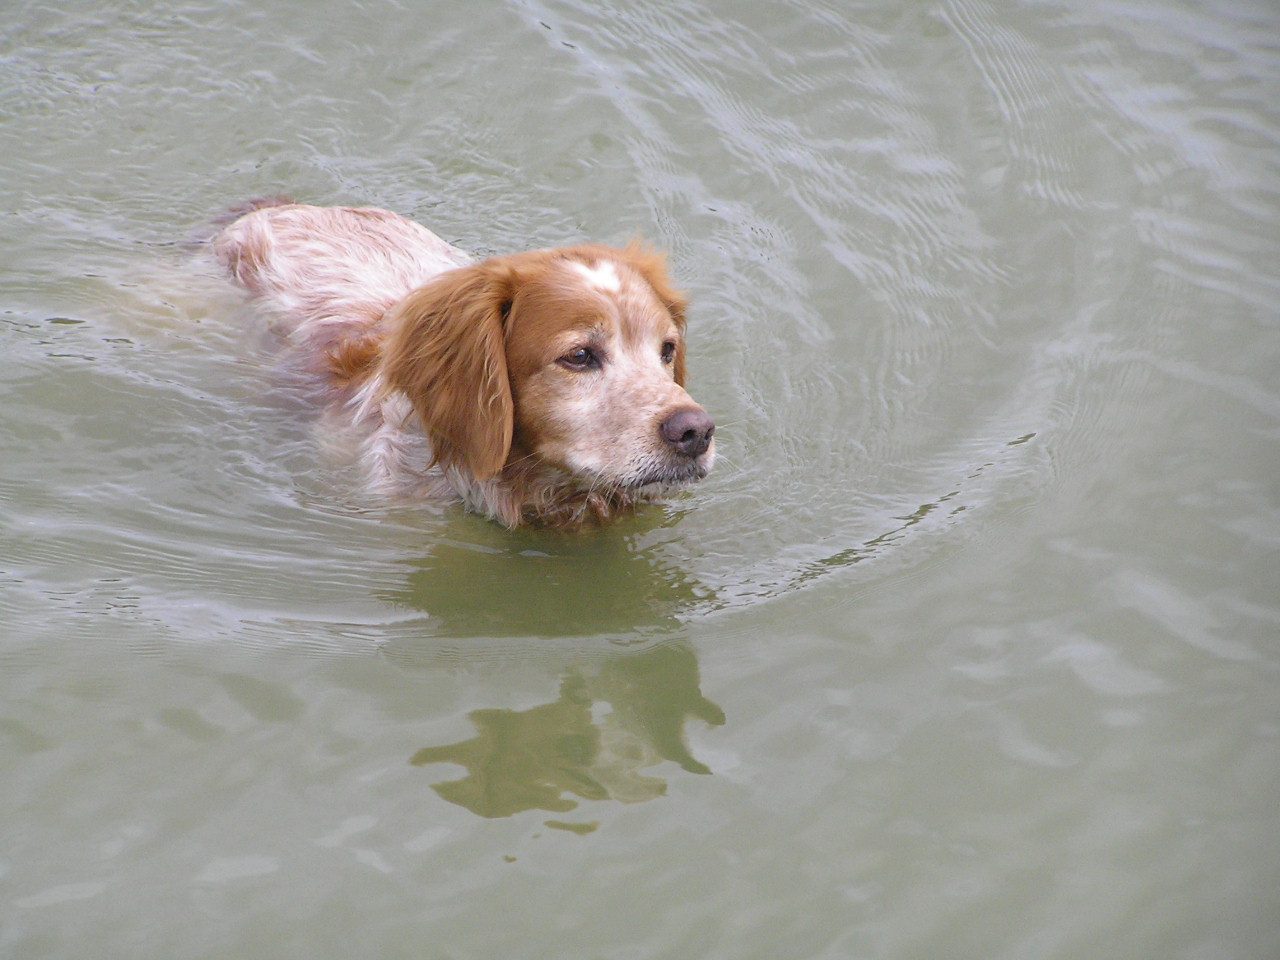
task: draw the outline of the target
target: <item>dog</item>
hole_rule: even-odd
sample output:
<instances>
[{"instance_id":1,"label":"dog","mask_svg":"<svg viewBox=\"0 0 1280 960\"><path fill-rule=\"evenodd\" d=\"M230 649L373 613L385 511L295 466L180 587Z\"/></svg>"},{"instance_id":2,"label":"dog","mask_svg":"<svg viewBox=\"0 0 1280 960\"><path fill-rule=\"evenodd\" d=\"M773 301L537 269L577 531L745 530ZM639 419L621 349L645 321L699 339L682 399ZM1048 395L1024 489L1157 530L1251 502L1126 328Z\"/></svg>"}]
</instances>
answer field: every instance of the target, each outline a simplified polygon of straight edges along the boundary
<instances>
[{"instance_id":1,"label":"dog","mask_svg":"<svg viewBox=\"0 0 1280 960\"><path fill-rule=\"evenodd\" d=\"M308 206L272 198L253 202L225 217L213 242L214 255L254 304L271 314L286 342L290 361L320 387L328 413L320 427L338 443L352 444L372 490L391 495L455 496L469 508L512 528L527 524L565 527L605 521L707 476L715 459L714 420L686 391L686 298L671 285L662 255L634 243L624 248L586 244L476 260L414 221L376 208Z\"/></svg>"}]
</instances>

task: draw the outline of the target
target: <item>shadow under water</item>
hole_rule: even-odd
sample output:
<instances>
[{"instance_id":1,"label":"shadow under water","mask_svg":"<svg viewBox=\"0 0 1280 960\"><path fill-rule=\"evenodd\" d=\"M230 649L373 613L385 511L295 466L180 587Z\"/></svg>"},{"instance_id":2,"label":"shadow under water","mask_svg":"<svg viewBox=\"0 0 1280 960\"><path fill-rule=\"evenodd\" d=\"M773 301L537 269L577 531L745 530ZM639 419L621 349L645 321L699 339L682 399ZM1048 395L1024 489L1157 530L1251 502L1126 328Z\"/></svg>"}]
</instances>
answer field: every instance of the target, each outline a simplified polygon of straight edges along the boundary
<instances>
[{"instance_id":1,"label":"shadow under water","mask_svg":"<svg viewBox=\"0 0 1280 960\"><path fill-rule=\"evenodd\" d=\"M668 635L681 627L684 614L714 602L714 592L657 550L637 548L634 537L607 530L568 535L542 531L499 531L502 539L486 528L470 527L473 542L441 541L433 545L430 555L413 560L404 587L382 595L400 606L427 612L435 635L451 637L623 637L629 643ZM642 521L633 521L631 531L643 530Z\"/></svg>"},{"instance_id":2,"label":"shadow under water","mask_svg":"<svg viewBox=\"0 0 1280 960\"><path fill-rule=\"evenodd\" d=\"M533 808L562 813L576 808L580 799L640 802L666 794L666 780L640 771L669 760L691 773L710 774L710 769L692 755L685 741L685 722L693 716L714 727L726 722L722 709L702 695L696 656L686 644L667 644L603 661L589 670L576 668L563 678L557 700L525 710L479 709L469 714L478 734L465 742L421 748L409 761L416 766L454 762L468 771L464 778L432 784L441 797L486 818L507 817Z\"/></svg>"}]
</instances>

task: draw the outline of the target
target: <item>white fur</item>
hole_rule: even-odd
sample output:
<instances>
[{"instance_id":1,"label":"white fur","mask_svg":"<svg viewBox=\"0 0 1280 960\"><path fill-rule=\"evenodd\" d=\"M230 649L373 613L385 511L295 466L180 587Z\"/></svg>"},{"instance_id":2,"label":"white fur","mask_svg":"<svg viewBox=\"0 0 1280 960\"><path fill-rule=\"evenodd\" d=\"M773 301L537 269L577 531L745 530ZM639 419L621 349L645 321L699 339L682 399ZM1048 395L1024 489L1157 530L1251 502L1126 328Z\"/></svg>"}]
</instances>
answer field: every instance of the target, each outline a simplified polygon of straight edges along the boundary
<instances>
[{"instance_id":1,"label":"white fur","mask_svg":"<svg viewBox=\"0 0 1280 960\"><path fill-rule=\"evenodd\" d=\"M621 280L616 266L607 260L592 266L579 262L574 262L569 265L585 279L592 288L608 293L618 293L621 289Z\"/></svg>"}]
</instances>

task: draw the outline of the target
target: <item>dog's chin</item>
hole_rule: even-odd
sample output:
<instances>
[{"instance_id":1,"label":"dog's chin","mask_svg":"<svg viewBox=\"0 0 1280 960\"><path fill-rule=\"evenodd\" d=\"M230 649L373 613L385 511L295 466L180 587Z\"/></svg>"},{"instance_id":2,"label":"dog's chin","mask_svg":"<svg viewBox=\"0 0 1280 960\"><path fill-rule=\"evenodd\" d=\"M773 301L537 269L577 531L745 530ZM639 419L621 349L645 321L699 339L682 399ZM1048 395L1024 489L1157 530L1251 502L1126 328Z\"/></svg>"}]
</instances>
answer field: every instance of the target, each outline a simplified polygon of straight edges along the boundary
<instances>
[{"instance_id":1,"label":"dog's chin","mask_svg":"<svg viewBox=\"0 0 1280 960\"><path fill-rule=\"evenodd\" d=\"M658 496L673 492L703 479L710 473L711 464L708 457L674 463L667 463L651 466L617 483L619 489L641 496Z\"/></svg>"},{"instance_id":2,"label":"dog's chin","mask_svg":"<svg viewBox=\"0 0 1280 960\"><path fill-rule=\"evenodd\" d=\"M639 457L625 464L622 470L602 469L598 464L573 463L569 464L549 462L549 458L541 462L559 478L559 483L570 489L599 496L619 498L624 501L653 499L676 492L707 477L711 471L715 456L714 447L695 458L679 456L653 455Z\"/></svg>"}]
</instances>

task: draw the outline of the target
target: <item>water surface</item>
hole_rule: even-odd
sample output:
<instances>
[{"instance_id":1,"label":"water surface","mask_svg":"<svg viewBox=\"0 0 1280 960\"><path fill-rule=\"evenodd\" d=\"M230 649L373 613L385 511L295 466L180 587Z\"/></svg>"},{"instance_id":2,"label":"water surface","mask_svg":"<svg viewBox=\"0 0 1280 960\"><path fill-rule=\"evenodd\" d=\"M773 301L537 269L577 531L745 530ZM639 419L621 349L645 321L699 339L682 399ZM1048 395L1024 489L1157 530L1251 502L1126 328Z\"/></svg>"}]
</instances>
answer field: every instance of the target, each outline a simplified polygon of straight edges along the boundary
<instances>
[{"instance_id":1,"label":"water surface","mask_svg":"<svg viewBox=\"0 0 1280 960\"><path fill-rule=\"evenodd\" d=\"M0 952L13 957L685 957L1260 958L1280 955L1280 393L1280 17L1269 3L729 3L133 3L18 3L0 14L0 767ZM508 532L453 507L372 503L318 450L304 411L271 377L270 345L191 243L227 205L282 190L309 202L387 206L482 254L641 235L664 249L691 301L691 390L717 418L721 461L703 485L601 532Z\"/></svg>"}]
</instances>

